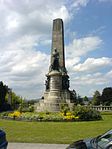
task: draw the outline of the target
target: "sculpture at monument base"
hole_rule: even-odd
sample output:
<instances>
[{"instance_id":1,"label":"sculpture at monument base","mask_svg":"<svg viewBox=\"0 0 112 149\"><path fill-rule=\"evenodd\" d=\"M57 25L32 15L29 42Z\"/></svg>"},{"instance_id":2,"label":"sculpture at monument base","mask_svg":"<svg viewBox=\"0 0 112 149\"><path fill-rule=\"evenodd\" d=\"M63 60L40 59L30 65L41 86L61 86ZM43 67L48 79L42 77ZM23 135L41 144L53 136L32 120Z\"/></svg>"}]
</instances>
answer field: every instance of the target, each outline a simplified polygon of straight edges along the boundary
<instances>
[{"instance_id":1,"label":"sculpture at monument base","mask_svg":"<svg viewBox=\"0 0 112 149\"><path fill-rule=\"evenodd\" d=\"M59 52L57 52L57 49L55 49L53 55L53 61L50 68L50 71L54 70L58 70L59 72Z\"/></svg>"},{"instance_id":2,"label":"sculpture at monument base","mask_svg":"<svg viewBox=\"0 0 112 149\"><path fill-rule=\"evenodd\" d=\"M50 65L48 74L46 75L47 79L45 83L46 87L46 89L44 93L44 98L41 100L39 102L36 107L36 111L48 111L55 112L60 111L61 104L64 103L68 103L68 104L71 108L74 104L73 99L71 99L71 92L69 89L69 77L66 70L65 64L64 47L64 34L63 23L62 19L55 19L54 21L53 19L53 23L52 40L51 58L51 63Z\"/></svg>"}]
</instances>

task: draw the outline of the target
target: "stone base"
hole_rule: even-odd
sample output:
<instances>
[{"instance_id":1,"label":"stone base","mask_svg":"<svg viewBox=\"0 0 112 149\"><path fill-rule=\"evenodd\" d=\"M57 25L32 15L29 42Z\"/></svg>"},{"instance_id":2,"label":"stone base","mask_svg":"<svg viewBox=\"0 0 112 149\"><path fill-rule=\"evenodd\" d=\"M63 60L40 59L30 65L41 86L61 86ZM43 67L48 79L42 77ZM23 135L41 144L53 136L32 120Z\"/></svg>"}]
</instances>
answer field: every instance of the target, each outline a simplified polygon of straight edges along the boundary
<instances>
[{"instance_id":1,"label":"stone base","mask_svg":"<svg viewBox=\"0 0 112 149\"><path fill-rule=\"evenodd\" d=\"M71 110L72 108L74 104L74 103L71 102L70 97L70 92L67 90L59 92L56 91L48 92L46 92L44 94L44 99L40 100L39 103L38 102L35 106L35 111L38 112L44 111L55 112L59 112L61 109L61 104L65 103L64 102L68 104Z\"/></svg>"},{"instance_id":2,"label":"stone base","mask_svg":"<svg viewBox=\"0 0 112 149\"><path fill-rule=\"evenodd\" d=\"M36 104L35 105L35 111L38 112L60 112L61 110L61 105L62 103L55 104L49 103L44 103L44 101L42 101ZM70 109L71 111L74 105L74 103L68 103L68 105ZM43 103L42 104L42 102L43 102Z\"/></svg>"}]
</instances>

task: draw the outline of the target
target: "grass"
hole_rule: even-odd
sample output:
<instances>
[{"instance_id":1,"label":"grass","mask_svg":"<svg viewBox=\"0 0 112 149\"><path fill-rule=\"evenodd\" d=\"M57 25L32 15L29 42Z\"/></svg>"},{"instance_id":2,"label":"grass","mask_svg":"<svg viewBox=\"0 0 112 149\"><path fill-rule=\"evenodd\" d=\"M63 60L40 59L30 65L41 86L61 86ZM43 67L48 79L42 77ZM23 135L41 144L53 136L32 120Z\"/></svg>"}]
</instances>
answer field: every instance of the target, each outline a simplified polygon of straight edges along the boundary
<instances>
[{"instance_id":1,"label":"grass","mask_svg":"<svg viewBox=\"0 0 112 149\"><path fill-rule=\"evenodd\" d=\"M112 128L112 116L111 114L109 115L103 115L103 120L99 121L83 122L28 122L16 121L4 120L0 120L0 127L4 129L6 132L7 136L7 140L10 142L21 142L40 143L58 143L67 144L77 140L90 137L94 137L105 132L106 131Z\"/></svg>"}]
</instances>

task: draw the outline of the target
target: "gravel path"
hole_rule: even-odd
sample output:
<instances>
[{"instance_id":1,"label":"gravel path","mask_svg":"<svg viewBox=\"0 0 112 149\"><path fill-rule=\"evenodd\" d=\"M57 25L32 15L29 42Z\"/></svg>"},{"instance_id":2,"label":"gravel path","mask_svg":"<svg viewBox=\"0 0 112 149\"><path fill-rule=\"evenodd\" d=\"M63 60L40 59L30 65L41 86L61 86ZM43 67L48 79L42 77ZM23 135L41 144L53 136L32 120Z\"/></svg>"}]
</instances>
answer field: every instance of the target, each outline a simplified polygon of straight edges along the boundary
<instances>
[{"instance_id":1,"label":"gravel path","mask_svg":"<svg viewBox=\"0 0 112 149\"><path fill-rule=\"evenodd\" d=\"M69 145L61 144L45 144L31 143L9 143L8 145L8 149L64 149Z\"/></svg>"}]
</instances>

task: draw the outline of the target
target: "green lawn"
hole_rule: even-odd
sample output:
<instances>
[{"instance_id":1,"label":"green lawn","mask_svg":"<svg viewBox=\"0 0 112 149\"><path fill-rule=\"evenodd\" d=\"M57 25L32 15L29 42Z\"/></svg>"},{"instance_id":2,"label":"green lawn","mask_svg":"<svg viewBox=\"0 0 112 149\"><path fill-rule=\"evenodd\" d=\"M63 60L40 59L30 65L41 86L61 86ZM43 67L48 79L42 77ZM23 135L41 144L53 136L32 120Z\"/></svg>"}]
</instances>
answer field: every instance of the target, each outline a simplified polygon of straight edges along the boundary
<instances>
[{"instance_id":1,"label":"green lawn","mask_svg":"<svg viewBox=\"0 0 112 149\"><path fill-rule=\"evenodd\" d=\"M2 128L6 131L7 135L7 140L10 142L19 142L46 143L69 143L74 141L75 140L96 136L112 128L112 115L103 115L103 120L101 121L83 122L30 122L14 121L4 120L0 120L0 127Z\"/></svg>"}]
</instances>

